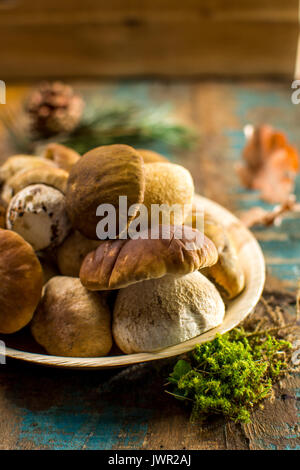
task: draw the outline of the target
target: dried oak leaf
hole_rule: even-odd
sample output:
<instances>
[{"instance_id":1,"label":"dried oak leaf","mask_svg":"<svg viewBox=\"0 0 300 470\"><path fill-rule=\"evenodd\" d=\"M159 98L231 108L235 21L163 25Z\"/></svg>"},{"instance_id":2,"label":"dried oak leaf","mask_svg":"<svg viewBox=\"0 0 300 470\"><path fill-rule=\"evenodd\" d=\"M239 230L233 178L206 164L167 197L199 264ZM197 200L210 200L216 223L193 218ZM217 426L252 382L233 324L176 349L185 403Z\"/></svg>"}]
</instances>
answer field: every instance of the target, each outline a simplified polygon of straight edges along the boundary
<instances>
[{"instance_id":1,"label":"dried oak leaf","mask_svg":"<svg viewBox=\"0 0 300 470\"><path fill-rule=\"evenodd\" d=\"M284 202L274 207L272 211L268 211L260 207L253 207L247 211L243 212L240 216L240 220L249 228L258 225L262 225L269 226L273 225L278 226L281 224L282 220L287 213L291 212L296 213L300 213L300 204L296 202L296 198L295 195L290 195Z\"/></svg>"},{"instance_id":2,"label":"dried oak leaf","mask_svg":"<svg viewBox=\"0 0 300 470\"><path fill-rule=\"evenodd\" d=\"M268 125L262 125L257 127L249 126L245 126L245 134L248 140L243 152L243 157L244 163L238 166L237 170L242 184L250 189L259 190L261 193L261 198L270 203L281 203L286 201L289 195L293 192L295 177L299 170L299 156L297 150L289 144L285 135L281 132L274 129Z\"/></svg>"}]
</instances>

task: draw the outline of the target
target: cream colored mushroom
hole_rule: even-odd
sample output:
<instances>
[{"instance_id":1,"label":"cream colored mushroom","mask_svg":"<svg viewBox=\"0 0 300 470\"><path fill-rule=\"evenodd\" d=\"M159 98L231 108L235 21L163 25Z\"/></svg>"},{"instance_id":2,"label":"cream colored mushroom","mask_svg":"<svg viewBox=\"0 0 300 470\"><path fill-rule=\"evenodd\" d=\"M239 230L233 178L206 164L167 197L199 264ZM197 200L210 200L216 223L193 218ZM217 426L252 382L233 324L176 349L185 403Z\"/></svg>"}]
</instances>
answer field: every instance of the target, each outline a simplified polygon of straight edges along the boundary
<instances>
[{"instance_id":1,"label":"cream colored mushroom","mask_svg":"<svg viewBox=\"0 0 300 470\"><path fill-rule=\"evenodd\" d=\"M50 247L58 246L65 238L68 234L71 227L65 208L65 197L61 192L54 188L41 184L37 184L28 186L16 194L11 201L7 210L7 228L20 234L27 242L31 244L35 251L43 250Z\"/></svg>"},{"instance_id":2,"label":"cream colored mushroom","mask_svg":"<svg viewBox=\"0 0 300 470\"><path fill-rule=\"evenodd\" d=\"M120 290L117 296L113 316L113 334L116 344L125 353L149 352L177 344L199 335L208 330L220 324L223 320L225 312L225 306L219 293L213 284L199 272L194 272L183 277L166 276L160 279L155 279L141 282Z\"/></svg>"}]
</instances>

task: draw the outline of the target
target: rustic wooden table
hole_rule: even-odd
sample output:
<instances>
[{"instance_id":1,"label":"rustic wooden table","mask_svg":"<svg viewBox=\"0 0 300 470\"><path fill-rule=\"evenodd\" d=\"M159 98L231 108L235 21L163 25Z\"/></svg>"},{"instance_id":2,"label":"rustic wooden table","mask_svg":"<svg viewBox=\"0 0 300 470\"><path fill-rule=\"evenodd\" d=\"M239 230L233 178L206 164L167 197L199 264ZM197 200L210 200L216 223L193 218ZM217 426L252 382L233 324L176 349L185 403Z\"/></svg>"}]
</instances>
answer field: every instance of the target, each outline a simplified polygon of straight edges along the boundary
<instances>
[{"instance_id":1,"label":"rustic wooden table","mask_svg":"<svg viewBox=\"0 0 300 470\"><path fill-rule=\"evenodd\" d=\"M0 367L0 449L295 449L300 447L299 405L300 395L300 377L288 377L276 389L276 397L273 403L267 402L264 409L253 413L252 424L244 426L227 423L222 419L213 419L201 430L198 425L189 424L189 411L165 393L163 385L174 360L136 366L121 370L95 371L71 371L37 367L12 361ZM244 146L243 127L248 122L255 124L267 122L285 131L292 142L300 149L300 106L292 105L290 83L266 83L258 82L228 83L208 81L187 83L130 82L82 86L83 90L93 94L138 100L145 106L170 102L176 115L194 123L202 135L198 150L168 157L185 165L193 174L198 192L217 201L236 213L256 205L265 206L254 193L241 189L233 168ZM293 215L284 220L282 227L254 230L265 254L268 271L266 296L290 314L294 314L295 306L296 281L300 276L300 220ZM20 100L27 87L8 87L8 103ZM0 149L2 160L8 151L2 140ZM300 199L300 179L298 179L296 191Z\"/></svg>"}]
</instances>

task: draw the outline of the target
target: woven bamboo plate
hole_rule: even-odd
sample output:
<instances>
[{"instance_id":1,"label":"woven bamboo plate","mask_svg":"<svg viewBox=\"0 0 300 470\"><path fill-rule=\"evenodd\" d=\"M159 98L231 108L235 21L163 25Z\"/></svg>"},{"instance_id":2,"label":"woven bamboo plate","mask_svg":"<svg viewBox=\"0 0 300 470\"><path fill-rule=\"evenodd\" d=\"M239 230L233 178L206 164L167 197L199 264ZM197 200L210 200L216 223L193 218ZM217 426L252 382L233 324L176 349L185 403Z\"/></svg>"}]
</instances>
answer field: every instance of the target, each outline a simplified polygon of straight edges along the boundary
<instances>
[{"instance_id":1,"label":"woven bamboo plate","mask_svg":"<svg viewBox=\"0 0 300 470\"><path fill-rule=\"evenodd\" d=\"M229 229L238 246L240 261L246 275L246 286L243 292L235 299L227 304L225 319L221 325L203 334L185 342L151 353L142 353L126 355L113 355L105 357L85 358L61 357L48 355L32 340L28 329L13 335L2 335L1 339L5 341L7 357L47 366L75 369L95 369L121 367L175 356L190 351L197 344L212 340L217 333L225 333L239 324L254 308L261 296L265 280L265 265L262 252L257 242L253 236L234 215L224 208L212 201L196 195L195 204L211 213Z\"/></svg>"}]
</instances>

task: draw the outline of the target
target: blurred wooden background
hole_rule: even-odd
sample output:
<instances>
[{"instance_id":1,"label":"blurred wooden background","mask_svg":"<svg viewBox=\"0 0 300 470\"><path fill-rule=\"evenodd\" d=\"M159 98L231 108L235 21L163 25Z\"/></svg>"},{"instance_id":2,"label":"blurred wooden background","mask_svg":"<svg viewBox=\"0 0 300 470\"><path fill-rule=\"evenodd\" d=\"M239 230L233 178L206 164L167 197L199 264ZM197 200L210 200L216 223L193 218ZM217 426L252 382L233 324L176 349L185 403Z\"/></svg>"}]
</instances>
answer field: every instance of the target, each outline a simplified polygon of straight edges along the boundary
<instances>
[{"instance_id":1,"label":"blurred wooden background","mask_svg":"<svg viewBox=\"0 0 300 470\"><path fill-rule=\"evenodd\" d=\"M152 76L159 77L237 76L293 77L298 39L298 0L84 0L0 0L0 79L9 80L51 78Z\"/></svg>"}]
</instances>

